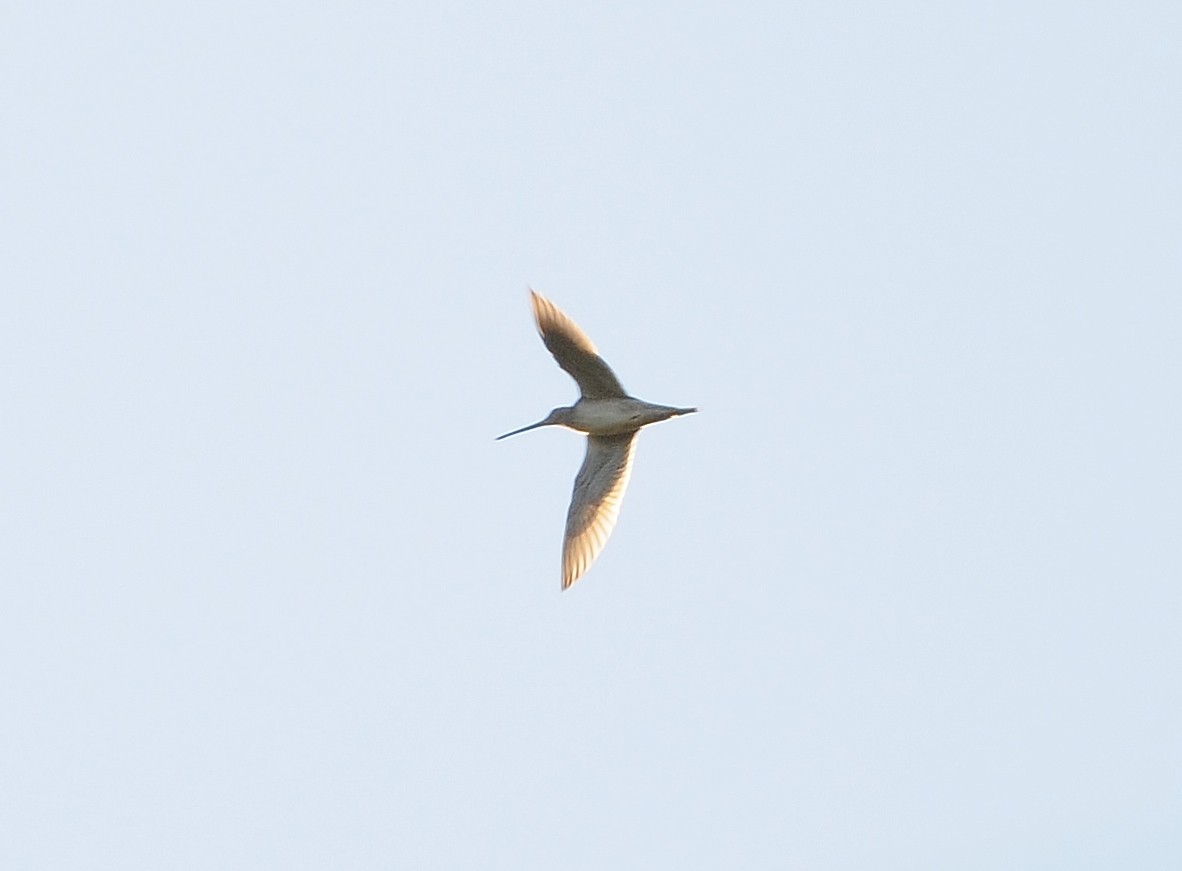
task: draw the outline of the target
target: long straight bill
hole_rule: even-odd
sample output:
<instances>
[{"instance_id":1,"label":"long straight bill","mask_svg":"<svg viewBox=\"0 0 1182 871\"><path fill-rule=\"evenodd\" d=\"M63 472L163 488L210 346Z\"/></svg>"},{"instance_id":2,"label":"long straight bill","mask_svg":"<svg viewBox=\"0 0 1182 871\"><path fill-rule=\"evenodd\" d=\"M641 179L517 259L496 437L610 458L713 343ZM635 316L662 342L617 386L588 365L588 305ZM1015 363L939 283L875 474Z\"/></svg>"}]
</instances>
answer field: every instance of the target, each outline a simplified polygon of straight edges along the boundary
<instances>
[{"instance_id":1,"label":"long straight bill","mask_svg":"<svg viewBox=\"0 0 1182 871\"><path fill-rule=\"evenodd\" d=\"M551 422L547 419L498 436L495 440L499 440L530 430L547 425Z\"/></svg>"}]
</instances>

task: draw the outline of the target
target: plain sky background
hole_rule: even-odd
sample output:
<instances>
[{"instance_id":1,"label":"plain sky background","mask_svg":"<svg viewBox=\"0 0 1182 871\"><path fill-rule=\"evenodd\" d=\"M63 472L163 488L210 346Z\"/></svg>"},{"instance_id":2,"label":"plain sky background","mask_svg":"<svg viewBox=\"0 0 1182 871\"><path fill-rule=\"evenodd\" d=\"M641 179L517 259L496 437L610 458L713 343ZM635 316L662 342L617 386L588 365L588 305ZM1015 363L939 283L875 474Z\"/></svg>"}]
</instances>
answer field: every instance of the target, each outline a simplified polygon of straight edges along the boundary
<instances>
[{"instance_id":1,"label":"plain sky background","mask_svg":"<svg viewBox=\"0 0 1182 871\"><path fill-rule=\"evenodd\" d=\"M1177 2L508 3L6 3L0 21L0 517L0 867L15 869L1038 869L1180 869L1182 858L1182 7ZM536 337L525 288L532 285L574 317L637 397L703 411L644 431L618 527L602 557L572 591L560 593L559 541L583 439L551 429L493 442L577 395Z\"/></svg>"}]
</instances>

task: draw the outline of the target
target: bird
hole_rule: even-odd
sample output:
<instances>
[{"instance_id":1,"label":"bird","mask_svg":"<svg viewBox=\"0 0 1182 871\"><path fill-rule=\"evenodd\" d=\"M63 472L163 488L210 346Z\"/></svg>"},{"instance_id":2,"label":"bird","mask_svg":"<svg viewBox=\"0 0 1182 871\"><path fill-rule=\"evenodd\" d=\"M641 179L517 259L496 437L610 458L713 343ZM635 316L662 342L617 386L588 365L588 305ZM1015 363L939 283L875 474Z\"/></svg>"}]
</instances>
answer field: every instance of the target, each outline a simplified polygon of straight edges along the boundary
<instances>
[{"instance_id":1,"label":"bird","mask_svg":"<svg viewBox=\"0 0 1182 871\"><path fill-rule=\"evenodd\" d=\"M562 590L568 589L586 572L602 550L614 526L631 471L638 432L642 427L678 416L696 412L698 408L658 405L630 397L588 336L553 303L530 288L533 315L543 342L561 368L577 382L581 396L573 406L554 408L545 419L497 437L496 441L544 426L562 426L587 434L586 456L576 477L567 516L562 553Z\"/></svg>"}]
</instances>

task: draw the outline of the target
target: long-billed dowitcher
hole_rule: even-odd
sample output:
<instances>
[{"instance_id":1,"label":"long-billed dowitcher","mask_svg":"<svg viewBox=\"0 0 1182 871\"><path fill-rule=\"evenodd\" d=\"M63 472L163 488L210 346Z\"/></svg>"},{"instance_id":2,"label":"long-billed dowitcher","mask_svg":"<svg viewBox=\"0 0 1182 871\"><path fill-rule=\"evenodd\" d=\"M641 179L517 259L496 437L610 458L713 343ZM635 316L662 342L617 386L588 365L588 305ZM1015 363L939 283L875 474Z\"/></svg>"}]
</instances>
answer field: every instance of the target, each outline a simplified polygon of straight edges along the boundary
<instances>
[{"instance_id":1,"label":"long-billed dowitcher","mask_svg":"<svg viewBox=\"0 0 1182 871\"><path fill-rule=\"evenodd\" d=\"M698 410L652 404L629 396L586 334L553 303L531 290L532 309L543 342L561 367L577 382L582 397L572 406L553 409L545 419L496 438L500 439L542 426L559 425L588 434L586 457L577 475L568 512L562 553L562 589L570 587L590 566L604 546L614 526L630 474L638 431L644 426Z\"/></svg>"}]
</instances>

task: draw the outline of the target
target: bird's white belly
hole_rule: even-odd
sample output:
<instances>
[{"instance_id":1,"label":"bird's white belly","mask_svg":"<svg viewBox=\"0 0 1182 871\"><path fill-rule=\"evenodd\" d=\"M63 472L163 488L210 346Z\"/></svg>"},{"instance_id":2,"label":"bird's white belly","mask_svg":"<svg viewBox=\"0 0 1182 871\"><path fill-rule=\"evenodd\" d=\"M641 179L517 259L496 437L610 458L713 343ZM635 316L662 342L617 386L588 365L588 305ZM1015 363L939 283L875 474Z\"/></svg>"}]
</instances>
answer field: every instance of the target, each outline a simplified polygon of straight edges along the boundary
<instances>
[{"instance_id":1,"label":"bird's white belly","mask_svg":"<svg viewBox=\"0 0 1182 871\"><path fill-rule=\"evenodd\" d=\"M593 435L615 435L633 432L650 423L665 419L677 410L668 407L651 404L631 397L620 397L607 399L581 400L573 407L570 421L566 425L573 429Z\"/></svg>"},{"instance_id":2,"label":"bird's white belly","mask_svg":"<svg viewBox=\"0 0 1182 871\"><path fill-rule=\"evenodd\" d=\"M615 435L634 431L640 428L645 422L641 413L644 403L630 398L612 398L608 399L581 400L573 408L572 420L568 425L574 429L594 435Z\"/></svg>"}]
</instances>

